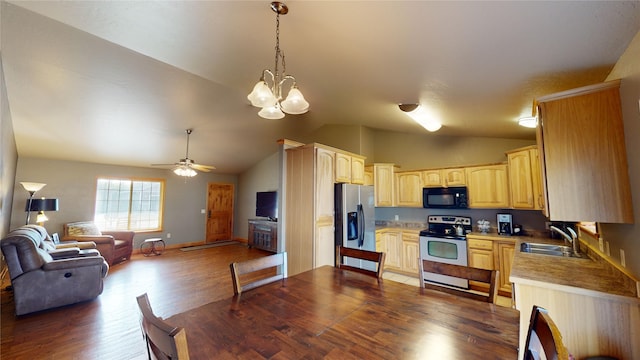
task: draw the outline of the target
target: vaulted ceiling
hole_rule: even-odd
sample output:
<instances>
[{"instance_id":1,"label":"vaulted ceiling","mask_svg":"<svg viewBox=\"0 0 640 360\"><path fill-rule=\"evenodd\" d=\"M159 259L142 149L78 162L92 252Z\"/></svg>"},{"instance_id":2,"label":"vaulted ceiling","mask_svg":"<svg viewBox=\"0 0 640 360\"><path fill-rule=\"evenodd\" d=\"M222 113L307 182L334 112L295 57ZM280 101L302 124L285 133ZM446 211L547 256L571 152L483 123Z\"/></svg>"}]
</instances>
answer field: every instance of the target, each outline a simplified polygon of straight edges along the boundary
<instances>
[{"instance_id":1,"label":"vaulted ceiling","mask_svg":"<svg viewBox=\"0 0 640 360\"><path fill-rule=\"evenodd\" d=\"M148 166L152 163L171 163L185 156L185 129L193 127L189 155L199 163L215 165L219 173L238 174L275 151L277 138L301 139L325 124L361 125L376 129L436 136L471 136L533 139L536 131L517 126L518 117L531 114L532 100L538 96L603 81L640 27L640 1L289 1L289 14L280 17L280 44L286 55L287 73L294 75L311 108L305 115L288 115L282 120L262 120L246 98L264 68L274 69L275 15L266 1L2 1L0 47L10 109L19 155L121 165ZM397 104L419 102L430 109L443 123L442 129L431 135L398 110Z\"/></svg>"}]
</instances>

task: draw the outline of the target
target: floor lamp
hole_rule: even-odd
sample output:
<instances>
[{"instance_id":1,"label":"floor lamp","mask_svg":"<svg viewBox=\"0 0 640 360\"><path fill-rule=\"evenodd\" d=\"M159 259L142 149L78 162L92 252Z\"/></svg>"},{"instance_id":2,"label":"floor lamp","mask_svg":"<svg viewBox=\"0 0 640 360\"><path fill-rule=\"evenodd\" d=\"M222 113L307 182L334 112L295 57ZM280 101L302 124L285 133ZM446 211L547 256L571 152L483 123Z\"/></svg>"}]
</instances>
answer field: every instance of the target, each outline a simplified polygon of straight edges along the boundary
<instances>
[{"instance_id":1,"label":"floor lamp","mask_svg":"<svg viewBox=\"0 0 640 360\"><path fill-rule=\"evenodd\" d=\"M48 220L44 212L47 211L58 211L59 207L59 202L57 198L50 199L44 198L39 199L30 199L30 202L27 203L26 211L30 213L31 212L37 212L36 223L42 226L44 222Z\"/></svg>"},{"instance_id":2,"label":"floor lamp","mask_svg":"<svg viewBox=\"0 0 640 360\"><path fill-rule=\"evenodd\" d=\"M27 199L27 204L26 208L27 214L25 225L28 225L30 220L31 205L33 200L33 197L35 193L43 188L43 187L47 185L43 183L27 182L23 182L19 183L24 187L25 190L29 192L30 195L28 201Z\"/></svg>"}]
</instances>

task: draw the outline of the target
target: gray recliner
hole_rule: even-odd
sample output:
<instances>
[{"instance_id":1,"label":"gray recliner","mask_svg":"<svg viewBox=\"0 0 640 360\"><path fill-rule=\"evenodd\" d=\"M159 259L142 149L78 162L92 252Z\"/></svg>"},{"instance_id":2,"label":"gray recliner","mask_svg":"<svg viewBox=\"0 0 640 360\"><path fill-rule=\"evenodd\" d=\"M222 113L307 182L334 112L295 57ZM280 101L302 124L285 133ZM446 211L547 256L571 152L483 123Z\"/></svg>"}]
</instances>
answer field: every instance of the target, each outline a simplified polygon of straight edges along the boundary
<instances>
[{"instance_id":1,"label":"gray recliner","mask_svg":"<svg viewBox=\"0 0 640 360\"><path fill-rule=\"evenodd\" d=\"M93 299L103 292L103 280L106 276L108 271L107 263L97 250L82 250L77 256L54 259L49 252L51 246L45 228L29 225L11 231L7 236L0 241L0 246L7 265L13 289L16 315L20 315L79 302Z\"/></svg>"}]
</instances>

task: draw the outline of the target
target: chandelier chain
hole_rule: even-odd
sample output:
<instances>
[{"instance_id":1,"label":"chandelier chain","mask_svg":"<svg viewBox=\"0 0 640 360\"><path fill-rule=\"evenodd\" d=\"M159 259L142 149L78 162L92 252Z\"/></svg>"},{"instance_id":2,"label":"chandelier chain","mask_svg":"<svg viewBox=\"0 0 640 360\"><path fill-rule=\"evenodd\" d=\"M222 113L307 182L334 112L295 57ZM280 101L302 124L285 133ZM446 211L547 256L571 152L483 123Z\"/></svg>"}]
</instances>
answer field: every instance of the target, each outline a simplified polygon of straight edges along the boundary
<instances>
[{"instance_id":1,"label":"chandelier chain","mask_svg":"<svg viewBox=\"0 0 640 360\"><path fill-rule=\"evenodd\" d=\"M280 29L279 31L280 23L280 13L276 12L276 35L275 58L275 80L277 83L280 79L280 74L278 70L279 68L279 60L282 59L282 74L284 75L286 71L286 66L284 53L280 47Z\"/></svg>"}]
</instances>

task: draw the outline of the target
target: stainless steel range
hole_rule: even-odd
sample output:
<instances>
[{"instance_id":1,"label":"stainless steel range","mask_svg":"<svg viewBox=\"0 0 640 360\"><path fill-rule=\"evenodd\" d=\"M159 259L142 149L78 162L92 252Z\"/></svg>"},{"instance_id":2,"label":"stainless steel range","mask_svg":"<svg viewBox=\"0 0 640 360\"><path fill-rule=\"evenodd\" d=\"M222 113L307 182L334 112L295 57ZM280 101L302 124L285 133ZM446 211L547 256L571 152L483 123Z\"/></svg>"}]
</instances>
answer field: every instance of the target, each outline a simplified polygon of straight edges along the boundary
<instances>
[{"instance_id":1,"label":"stainless steel range","mask_svg":"<svg viewBox=\"0 0 640 360\"><path fill-rule=\"evenodd\" d=\"M472 221L470 217L455 216L449 215L433 215L428 217L428 229L421 231L419 240L420 252L420 260L424 259L432 261L467 266L468 264L466 235L472 231ZM434 273L423 272L424 280L437 283L468 289L468 280Z\"/></svg>"}]
</instances>

